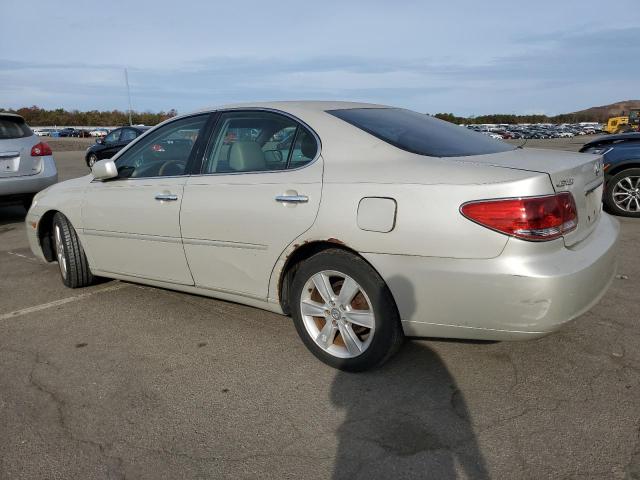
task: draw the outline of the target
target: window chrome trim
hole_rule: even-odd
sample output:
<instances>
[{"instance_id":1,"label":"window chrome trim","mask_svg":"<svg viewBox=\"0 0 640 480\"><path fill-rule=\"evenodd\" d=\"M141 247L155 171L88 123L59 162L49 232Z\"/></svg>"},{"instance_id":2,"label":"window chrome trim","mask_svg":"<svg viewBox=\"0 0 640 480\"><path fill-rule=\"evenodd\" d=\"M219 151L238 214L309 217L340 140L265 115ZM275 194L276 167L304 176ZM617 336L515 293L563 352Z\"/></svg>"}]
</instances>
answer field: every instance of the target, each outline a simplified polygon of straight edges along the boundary
<instances>
[{"instance_id":1,"label":"window chrome trim","mask_svg":"<svg viewBox=\"0 0 640 480\"><path fill-rule=\"evenodd\" d=\"M162 176L115 178L109 180L119 182L125 180L137 181L142 180L179 178L207 177L211 176L279 173L299 171L312 165L321 157L322 149L322 143L319 136L315 130L306 123L297 117L287 112L273 108L253 107L234 107L215 110L205 111L201 111L171 118L147 130L117 153L110 160L115 161L134 144L161 126L186 118L204 115L211 115L216 113L237 112L247 111L254 112L265 112L283 115L295 121L307 129L314 137L318 147L316 155L311 161L300 167L288 169L256 171L240 172L198 173L194 173L186 175ZM103 182L93 178L92 182L96 181Z\"/></svg>"}]
</instances>

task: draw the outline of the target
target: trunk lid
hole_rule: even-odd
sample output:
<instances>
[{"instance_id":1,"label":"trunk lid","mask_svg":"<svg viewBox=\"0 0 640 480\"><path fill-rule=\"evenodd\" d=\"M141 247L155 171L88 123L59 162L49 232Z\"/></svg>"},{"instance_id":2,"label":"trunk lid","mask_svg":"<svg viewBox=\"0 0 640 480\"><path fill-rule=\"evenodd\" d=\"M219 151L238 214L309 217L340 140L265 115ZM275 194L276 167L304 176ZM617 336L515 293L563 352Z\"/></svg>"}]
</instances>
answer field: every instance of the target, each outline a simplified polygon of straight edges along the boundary
<instances>
[{"instance_id":1,"label":"trunk lid","mask_svg":"<svg viewBox=\"0 0 640 480\"><path fill-rule=\"evenodd\" d=\"M32 135L33 136L13 139L4 139L0 138L0 178L33 175L39 173L41 169L41 157L37 157L31 156L31 148L38 143L38 136Z\"/></svg>"},{"instance_id":2,"label":"trunk lid","mask_svg":"<svg viewBox=\"0 0 640 480\"><path fill-rule=\"evenodd\" d=\"M0 178L23 176L36 174L40 172L42 167L42 157L31 157L31 148L39 142L38 137L31 130L20 115L5 113L0 113Z\"/></svg>"},{"instance_id":3,"label":"trunk lid","mask_svg":"<svg viewBox=\"0 0 640 480\"><path fill-rule=\"evenodd\" d=\"M542 149L517 149L508 152L468 157L468 161L481 164L547 174L556 192L569 192L573 195L578 212L578 225L576 229L564 236L565 244L571 246L586 238L595 228L601 215L602 205L603 183L602 157L597 155Z\"/></svg>"}]
</instances>

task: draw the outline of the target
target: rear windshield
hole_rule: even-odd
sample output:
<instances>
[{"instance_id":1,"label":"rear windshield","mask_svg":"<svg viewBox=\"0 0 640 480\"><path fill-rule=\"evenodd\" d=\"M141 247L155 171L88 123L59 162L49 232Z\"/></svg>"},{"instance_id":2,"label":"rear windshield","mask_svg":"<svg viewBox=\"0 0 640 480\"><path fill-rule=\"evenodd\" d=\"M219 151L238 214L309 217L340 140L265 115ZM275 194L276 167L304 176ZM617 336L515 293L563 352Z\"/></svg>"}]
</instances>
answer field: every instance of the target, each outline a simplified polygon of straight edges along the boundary
<instances>
[{"instance_id":1,"label":"rear windshield","mask_svg":"<svg viewBox=\"0 0 640 480\"><path fill-rule=\"evenodd\" d=\"M19 117L0 116L0 139L12 139L32 136L32 132L23 119Z\"/></svg>"},{"instance_id":2,"label":"rear windshield","mask_svg":"<svg viewBox=\"0 0 640 480\"><path fill-rule=\"evenodd\" d=\"M487 136L433 117L408 110L395 108L358 108L352 109L329 110L327 112L367 132L388 143L406 151L422 155L438 157L453 157L489 154L508 151L516 148L506 143L493 139Z\"/></svg>"}]
</instances>

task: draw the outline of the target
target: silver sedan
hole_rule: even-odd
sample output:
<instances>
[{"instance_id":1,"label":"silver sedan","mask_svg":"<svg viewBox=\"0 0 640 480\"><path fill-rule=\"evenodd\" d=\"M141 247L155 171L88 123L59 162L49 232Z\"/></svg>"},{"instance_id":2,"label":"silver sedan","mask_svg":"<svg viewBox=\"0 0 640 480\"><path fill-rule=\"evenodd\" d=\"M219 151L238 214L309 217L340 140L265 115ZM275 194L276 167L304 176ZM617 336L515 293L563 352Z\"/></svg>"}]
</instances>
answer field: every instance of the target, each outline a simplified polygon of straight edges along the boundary
<instances>
[{"instance_id":1,"label":"silver sedan","mask_svg":"<svg viewBox=\"0 0 640 480\"><path fill-rule=\"evenodd\" d=\"M614 275L618 223L601 210L603 179L601 156L518 148L417 112L377 105L339 102L283 102L219 107L171 119L140 136L111 159L95 163L90 175L55 185L38 195L26 219L31 248L43 261L58 261L63 282L73 288L89 285L97 275L234 301L292 316L297 332L312 353L328 364L344 370L362 370L381 364L397 350L405 336L503 340L532 339L549 333L589 309L603 295Z\"/></svg>"}]
</instances>

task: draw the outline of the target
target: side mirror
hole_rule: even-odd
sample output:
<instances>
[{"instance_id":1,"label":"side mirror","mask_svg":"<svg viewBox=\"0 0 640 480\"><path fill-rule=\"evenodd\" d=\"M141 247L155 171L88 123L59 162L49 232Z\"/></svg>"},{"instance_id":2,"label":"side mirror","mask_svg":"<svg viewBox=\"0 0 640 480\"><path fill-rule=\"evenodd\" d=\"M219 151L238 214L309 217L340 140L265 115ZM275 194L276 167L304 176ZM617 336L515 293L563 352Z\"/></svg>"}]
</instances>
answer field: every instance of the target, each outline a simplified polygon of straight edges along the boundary
<instances>
[{"instance_id":1,"label":"side mirror","mask_svg":"<svg viewBox=\"0 0 640 480\"><path fill-rule=\"evenodd\" d=\"M101 180L101 181L117 177L118 175L117 167L113 161L109 159L97 161L91 168L92 174L96 180Z\"/></svg>"},{"instance_id":2,"label":"side mirror","mask_svg":"<svg viewBox=\"0 0 640 480\"><path fill-rule=\"evenodd\" d=\"M104 144L105 142L103 137L97 137L96 139L96 143L99 144Z\"/></svg>"}]
</instances>

